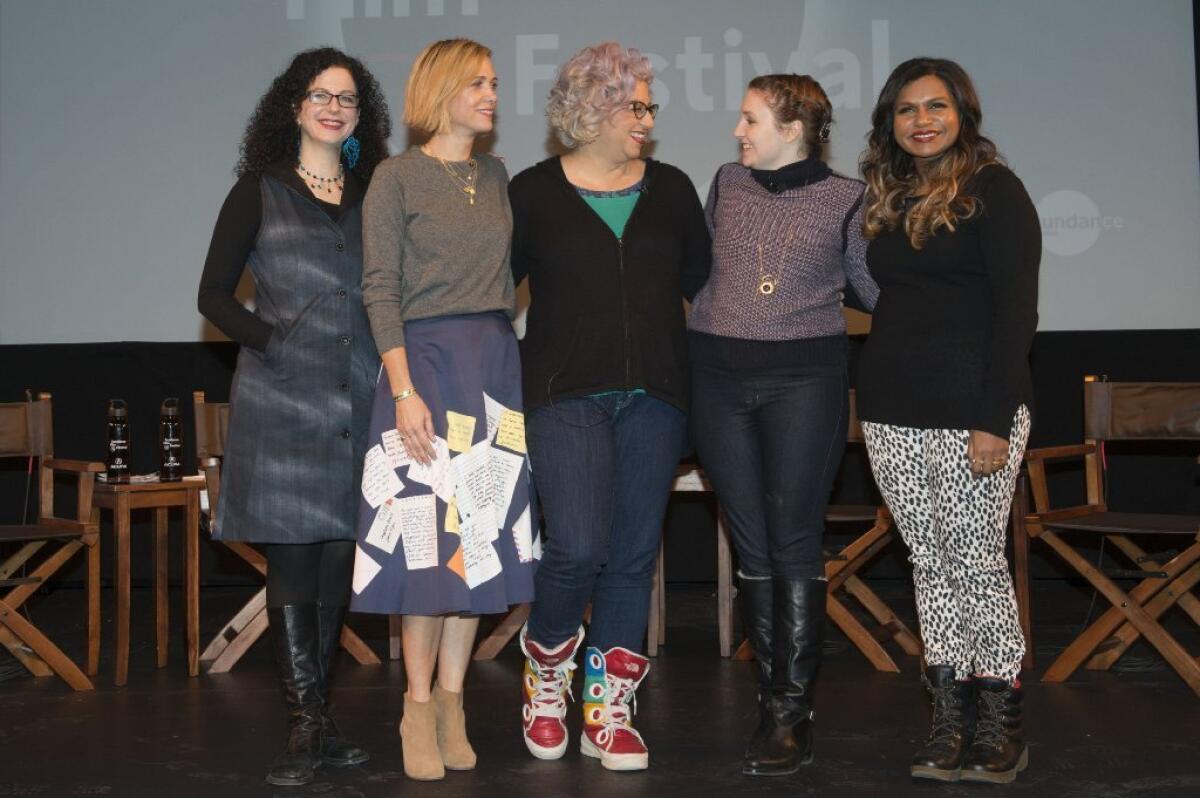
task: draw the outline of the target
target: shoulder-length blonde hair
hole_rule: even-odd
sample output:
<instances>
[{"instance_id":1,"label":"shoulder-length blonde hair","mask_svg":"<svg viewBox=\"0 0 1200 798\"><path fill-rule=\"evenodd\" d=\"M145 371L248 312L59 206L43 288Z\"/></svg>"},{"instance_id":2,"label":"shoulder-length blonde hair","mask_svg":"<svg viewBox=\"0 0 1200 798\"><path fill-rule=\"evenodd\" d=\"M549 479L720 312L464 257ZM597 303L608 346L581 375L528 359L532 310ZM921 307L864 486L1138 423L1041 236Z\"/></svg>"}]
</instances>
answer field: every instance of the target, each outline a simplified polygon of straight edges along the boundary
<instances>
[{"instance_id":1,"label":"shoulder-length blonde hair","mask_svg":"<svg viewBox=\"0 0 1200 798\"><path fill-rule=\"evenodd\" d=\"M406 124L424 134L433 135L450 127L449 103L476 75L481 62L493 54L489 48L470 39L457 38L437 41L425 47L415 60L407 82L403 120Z\"/></svg>"},{"instance_id":2,"label":"shoulder-length blonde hair","mask_svg":"<svg viewBox=\"0 0 1200 798\"><path fill-rule=\"evenodd\" d=\"M941 228L954 232L957 223L981 212L980 200L962 192L966 182L985 166L1002 161L993 142L980 133L982 114L977 93L967 73L956 63L950 60L922 57L907 60L895 68L884 85L872 114L872 128L868 136L868 146L860 160L861 171L867 184L863 228L865 238L873 238L886 230L895 229L903 212L905 197L915 195L919 181L914 159L896 143L893 125L895 104L902 88L925 76L935 76L945 84L958 113L960 126L958 137L948 150L933 163L923 179L926 192L904 215L904 229L913 248L918 249Z\"/></svg>"},{"instance_id":3,"label":"shoulder-length blonde hair","mask_svg":"<svg viewBox=\"0 0 1200 798\"><path fill-rule=\"evenodd\" d=\"M598 127L601 121L630 102L637 83L641 81L649 82L654 78L650 60L635 48L624 48L614 40L583 48L558 69L555 81L549 93L546 115L557 136L564 146L571 149L591 143L599 136Z\"/></svg>"}]
</instances>

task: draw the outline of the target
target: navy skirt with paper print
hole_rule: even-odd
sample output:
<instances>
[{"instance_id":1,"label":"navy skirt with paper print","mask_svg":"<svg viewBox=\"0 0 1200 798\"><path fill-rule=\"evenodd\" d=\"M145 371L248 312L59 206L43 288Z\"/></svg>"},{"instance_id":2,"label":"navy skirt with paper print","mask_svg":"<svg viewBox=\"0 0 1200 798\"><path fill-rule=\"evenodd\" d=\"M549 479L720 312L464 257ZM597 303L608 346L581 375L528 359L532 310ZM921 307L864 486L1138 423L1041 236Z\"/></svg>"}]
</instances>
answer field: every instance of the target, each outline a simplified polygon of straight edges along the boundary
<instances>
[{"instance_id":1,"label":"navy skirt with paper print","mask_svg":"<svg viewBox=\"0 0 1200 798\"><path fill-rule=\"evenodd\" d=\"M381 370L372 409L361 488L351 609L358 612L425 615L499 613L533 598L533 575L542 551L524 436L518 345L508 318L499 312L422 319L405 323L405 347L412 383L432 414L438 456L430 467L409 461L395 429L395 407L386 371Z\"/></svg>"}]
</instances>

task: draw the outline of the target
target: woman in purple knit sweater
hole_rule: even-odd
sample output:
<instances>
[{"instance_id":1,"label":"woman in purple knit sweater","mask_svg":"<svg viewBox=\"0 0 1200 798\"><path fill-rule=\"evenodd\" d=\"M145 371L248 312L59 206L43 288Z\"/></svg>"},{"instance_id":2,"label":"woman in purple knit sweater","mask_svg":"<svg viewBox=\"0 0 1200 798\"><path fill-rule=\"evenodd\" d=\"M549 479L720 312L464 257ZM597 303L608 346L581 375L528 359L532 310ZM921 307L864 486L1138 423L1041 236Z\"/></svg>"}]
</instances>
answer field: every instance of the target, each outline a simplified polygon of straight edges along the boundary
<instances>
[{"instance_id":1,"label":"woman in purple knit sweater","mask_svg":"<svg viewBox=\"0 0 1200 798\"><path fill-rule=\"evenodd\" d=\"M758 663L760 720L744 754L743 772L750 775L782 775L794 772L812 757L812 691L821 651L826 592L822 547L825 505L843 453L848 417L847 341L841 300L848 280L865 310L872 308L878 292L866 269L861 213L863 183L834 173L820 158L833 116L830 102L818 83L806 75L765 75L751 80L734 133L740 148L740 162L723 165L712 182L705 213L714 239L711 277L695 299L689 326L693 374L692 433L697 451L727 515L736 550L744 624Z\"/></svg>"}]
</instances>

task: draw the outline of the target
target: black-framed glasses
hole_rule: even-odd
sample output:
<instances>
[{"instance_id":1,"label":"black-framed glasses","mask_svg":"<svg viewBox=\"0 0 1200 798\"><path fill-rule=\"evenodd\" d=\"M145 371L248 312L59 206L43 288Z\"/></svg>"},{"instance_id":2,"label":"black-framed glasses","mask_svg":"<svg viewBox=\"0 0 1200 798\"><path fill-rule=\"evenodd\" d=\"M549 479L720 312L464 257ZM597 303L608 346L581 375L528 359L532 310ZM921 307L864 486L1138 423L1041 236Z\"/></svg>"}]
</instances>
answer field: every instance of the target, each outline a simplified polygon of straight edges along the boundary
<instances>
[{"instance_id":1,"label":"black-framed glasses","mask_svg":"<svg viewBox=\"0 0 1200 798\"><path fill-rule=\"evenodd\" d=\"M647 104L636 100L630 102L629 108L634 115L636 119L643 119L648 113L653 120L656 116L660 106L657 104Z\"/></svg>"},{"instance_id":2,"label":"black-framed glasses","mask_svg":"<svg viewBox=\"0 0 1200 798\"><path fill-rule=\"evenodd\" d=\"M322 106L328 105L335 97L339 105L344 108L357 108L359 104L359 96L353 93L335 94L322 90L315 90L306 93L306 98L315 105Z\"/></svg>"}]
</instances>

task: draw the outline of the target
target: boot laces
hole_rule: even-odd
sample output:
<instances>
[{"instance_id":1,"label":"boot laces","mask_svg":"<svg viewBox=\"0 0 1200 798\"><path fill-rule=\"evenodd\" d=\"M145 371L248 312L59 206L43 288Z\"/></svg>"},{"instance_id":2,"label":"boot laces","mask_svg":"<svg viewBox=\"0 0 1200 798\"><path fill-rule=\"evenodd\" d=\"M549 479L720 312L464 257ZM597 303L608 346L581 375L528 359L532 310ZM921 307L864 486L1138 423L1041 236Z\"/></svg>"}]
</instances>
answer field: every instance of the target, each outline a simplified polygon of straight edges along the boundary
<instances>
[{"instance_id":1,"label":"boot laces","mask_svg":"<svg viewBox=\"0 0 1200 798\"><path fill-rule=\"evenodd\" d=\"M1003 720L1005 696L998 692L980 692L981 710L976 723L975 744L997 749L1001 748L1007 738L1006 731Z\"/></svg>"},{"instance_id":2,"label":"boot laces","mask_svg":"<svg viewBox=\"0 0 1200 798\"><path fill-rule=\"evenodd\" d=\"M573 701L571 683L576 664L572 658L556 666L544 666L531 658L530 662L537 677L536 691L531 700L531 711L533 716L545 716L561 718L565 714L568 700Z\"/></svg>"},{"instance_id":3,"label":"boot laces","mask_svg":"<svg viewBox=\"0 0 1200 798\"><path fill-rule=\"evenodd\" d=\"M635 680L607 675L607 680L610 693L613 697L608 703L608 717L614 723L620 723L627 726L631 724L631 715L636 714L636 685ZM630 706L632 702L632 712Z\"/></svg>"},{"instance_id":4,"label":"boot laces","mask_svg":"<svg viewBox=\"0 0 1200 798\"><path fill-rule=\"evenodd\" d=\"M956 735L960 733L963 721L962 709L954 694L952 687L931 688L933 700L933 715L928 742L932 744L952 744Z\"/></svg>"},{"instance_id":5,"label":"boot laces","mask_svg":"<svg viewBox=\"0 0 1200 798\"><path fill-rule=\"evenodd\" d=\"M615 738L616 727L620 727L625 733L634 735L640 743L644 739L632 725L632 716L637 712L636 691L637 682L633 679L618 677L611 674L605 674L609 698L606 702L605 718L603 725L609 739Z\"/></svg>"}]
</instances>

